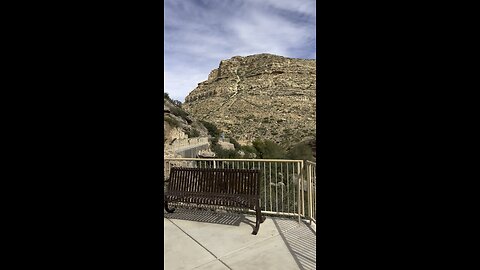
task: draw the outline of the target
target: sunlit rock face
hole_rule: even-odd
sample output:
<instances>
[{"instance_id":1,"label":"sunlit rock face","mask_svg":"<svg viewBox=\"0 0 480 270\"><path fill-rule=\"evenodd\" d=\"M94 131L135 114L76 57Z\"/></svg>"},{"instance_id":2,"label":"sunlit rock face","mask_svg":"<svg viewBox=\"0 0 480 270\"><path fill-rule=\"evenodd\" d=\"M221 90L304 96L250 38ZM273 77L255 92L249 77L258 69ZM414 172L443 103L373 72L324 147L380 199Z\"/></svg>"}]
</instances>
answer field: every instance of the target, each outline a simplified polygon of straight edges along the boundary
<instances>
[{"instance_id":1,"label":"sunlit rock face","mask_svg":"<svg viewBox=\"0 0 480 270\"><path fill-rule=\"evenodd\" d=\"M268 54L261 54L243 57L237 56L230 59L221 61L218 68L211 71L206 81L202 82L185 98L184 109L195 117L213 123L242 144L248 144L257 139L269 139L277 142L287 147L304 140L310 140L315 137L316 105L316 60L310 59L296 59Z\"/></svg>"}]
</instances>

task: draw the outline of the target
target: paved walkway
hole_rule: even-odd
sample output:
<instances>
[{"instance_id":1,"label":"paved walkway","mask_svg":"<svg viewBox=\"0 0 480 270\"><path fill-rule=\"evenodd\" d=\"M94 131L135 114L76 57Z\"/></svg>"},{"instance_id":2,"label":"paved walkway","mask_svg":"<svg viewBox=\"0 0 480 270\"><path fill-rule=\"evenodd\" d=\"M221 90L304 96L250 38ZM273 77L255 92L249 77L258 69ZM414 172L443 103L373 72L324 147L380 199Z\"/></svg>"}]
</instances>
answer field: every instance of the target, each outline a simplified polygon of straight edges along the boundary
<instances>
[{"instance_id":1,"label":"paved walkway","mask_svg":"<svg viewBox=\"0 0 480 270\"><path fill-rule=\"evenodd\" d=\"M237 269L241 270L248 269L276 270L285 269L316 269L316 233L315 224L310 226L293 219L267 217L256 236L251 234L255 223L255 216L249 215L226 213L220 213L209 210L193 210L180 208L171 214L164 212L164 267L169 270L184 269L207 269L212 270Z\"/></svg>"}]
</instances>

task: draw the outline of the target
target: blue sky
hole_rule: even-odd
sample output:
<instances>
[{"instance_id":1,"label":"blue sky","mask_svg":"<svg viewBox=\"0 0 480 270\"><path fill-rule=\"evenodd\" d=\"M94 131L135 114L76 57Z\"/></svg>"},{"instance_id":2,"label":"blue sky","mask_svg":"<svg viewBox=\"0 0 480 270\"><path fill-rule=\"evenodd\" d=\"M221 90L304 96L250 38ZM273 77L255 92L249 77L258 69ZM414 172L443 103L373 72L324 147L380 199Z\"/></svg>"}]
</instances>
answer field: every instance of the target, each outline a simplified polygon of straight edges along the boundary
<instances>
[{"instance_id":1,"label":"blue sky","mask_svg":"<svg viewBox=\"0 0 480 270\"><path fill-rule=\"evenodd\" d=\"M201 82L206 80L211 70L217 68L221 60L228 59L234 56L244 56L262 53L268 53L295 58L316 59L316 9L314 0L164 0L164 91L169 93L170 97L183 102L185 97Z\"/></svg>"}]
</instances>

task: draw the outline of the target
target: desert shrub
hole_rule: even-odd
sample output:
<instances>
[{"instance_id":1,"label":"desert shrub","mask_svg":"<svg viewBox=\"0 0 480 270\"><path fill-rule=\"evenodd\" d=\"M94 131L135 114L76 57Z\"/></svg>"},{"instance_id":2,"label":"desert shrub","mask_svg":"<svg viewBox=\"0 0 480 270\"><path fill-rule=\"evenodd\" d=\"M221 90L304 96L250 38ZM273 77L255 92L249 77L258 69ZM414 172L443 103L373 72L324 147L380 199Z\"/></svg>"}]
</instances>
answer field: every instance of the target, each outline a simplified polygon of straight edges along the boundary
<instances>
[{"instance_id":1,"label":"desert shrub","mask_svg":"<svg viewBox=\"0 0 480 270\"><path fill-rule=\"evenodd\" d=\"M235 149L240 149L241 146L240 145L233 137L228 137L230 141L230 143L232 143L234 145Z\"/></svg>"},{"instance_id":2,"label":"desert shrub","mask_svg":"<svg viewBox=\"0 0 480 270\"><path fill-rule=\"evenodd\" d=\"M240 146L240 150L241 150L245 153L248 158L249 154L255 154L255 156L259 156L259 154L254 146L245 145L241 145L243 146Z\"/></svg>"},{"instance_id":3,"label":"desert shrub","mask_svg":"<svg viewBox=\"0 0 480 270\"><path fill-rule=\"evenodd\" d=\"M289 159L302 160L307 160L314 161L312 147L309 145L304 143L300 143L295 145L288 151L287 156Z\"/></svg>"},{"instance_id":4,"label":"desert shrub","mask_svg":"<svg viewBox=\"0 0 480 270\"><path fill-rule=\"evenodd\" d=\"M180 108L182 107L182 102L178 100L173 100L172 103Z\"/></svg>"},{"instance_id":5,"label":"desert shrub","mask_svg":"<svg viewBox=\"0 0 480 270\"><path fill-rule=\"evenodd\" d=\"M195 129L190 129L187 134L189 138L199 137L200 135L199 131Z\"/></svg>"},{"instance_id":6,"label":"desert shrub","mask_svg":"<svg viewBox=\"0 0 480 270\"><path fill-rule=\"evenodd\" d=\"M254 140L253 145L258 153L259 153L259 157L263 159L285 159L286 157L286 151L278 144L270 140Z\"/></svg>"},{"instance_id":7,"label":"desert shrub","mask_svg":"<svg viewBox=\"0 0 480 270\"><path fill-rule=\"evenodd\" d=\"M164 99L166 99L172 103L173 103L168 93L166 92L164 92Z\"/></svg>"},{"instance_id":8,"label":"desert shrub","mask_svg":"<svg viewBox=\"0 0 480 270\"><path fill-rule=\"evenodd\" d=\"M178 121L177 120L170 117L166 117L165 116L164 121L168 123L173 127L179 127L180 125Z\"/></svg>"},{"instance_id":9,"label":"desert shrub","mask_svg":"<svg viewBox=\"0 0 480 270\"><path fill-rule=\"evenodd\" d=\"M182 109L177 107L171 107L170 109L172 114L176 115L177 116L182 118L186 118L188 115L189 114Z\"/></svg>"},{"instance_id":10,"label":"desert shrub","mask_svg":"<svg viewBox=\"0 0 480 270\"><path fill-rule=\"evenodd\" d=\"M208 131L208 132L212 137L216 137L220 136L221 131L213 124L209 122L202 120L199 121L205 126L205 127Z\"/></svg>"},{"instance_id":11,"label":"desert shrub","mask_svg":"<svg viewBox=\"0 0 480 270\"><path fill-rule=\"evenodd\" d=\"M219 145L217 144L213 145L212 143L212 150L215 154L217 158L232 158L230 159L236 158L240 158L240 156L237 151L233 150L230 150L224 149Z\"/></svg>"}]
</instances>

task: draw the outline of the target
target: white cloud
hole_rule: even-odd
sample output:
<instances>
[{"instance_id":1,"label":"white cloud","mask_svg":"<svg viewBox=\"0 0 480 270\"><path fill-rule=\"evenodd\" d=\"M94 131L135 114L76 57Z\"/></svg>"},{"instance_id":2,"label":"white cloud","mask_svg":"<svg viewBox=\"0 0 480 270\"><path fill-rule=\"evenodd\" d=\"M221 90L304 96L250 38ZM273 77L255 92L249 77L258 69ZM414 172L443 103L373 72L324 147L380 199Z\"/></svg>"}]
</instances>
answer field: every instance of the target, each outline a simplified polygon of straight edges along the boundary
<instances>
[{"instance_id":1,"label":"white cloud","mask_svg":"<svg viewBox=\"0 0 480 270\"><path fill-rule=\"evenodd\" d=\"M316 0L302 0L298 1L286 0L264 0L260 1L256 0L247 0L250 4L257 5L262 5L267 6L270 8L274 8L286 11L296 12L305 16L311 16L316 17Z\"/></svg>"}]
</instances>

